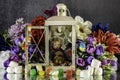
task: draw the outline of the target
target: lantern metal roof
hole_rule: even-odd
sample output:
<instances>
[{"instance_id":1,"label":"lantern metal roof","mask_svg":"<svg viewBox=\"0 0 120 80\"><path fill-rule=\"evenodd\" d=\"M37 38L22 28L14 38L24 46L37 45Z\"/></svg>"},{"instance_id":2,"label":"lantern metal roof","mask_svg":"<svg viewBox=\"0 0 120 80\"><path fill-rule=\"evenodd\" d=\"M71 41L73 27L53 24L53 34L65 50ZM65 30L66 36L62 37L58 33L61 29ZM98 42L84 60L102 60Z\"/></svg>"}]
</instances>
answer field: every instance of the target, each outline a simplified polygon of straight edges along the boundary
<instances>
[{"instance_id":1,"label":"lantern metal roof","mask_svg":"<svg viewBox=\"0 0 120 80\"><path fill-rule=\"evenodd\" d=\"M45 22L45 24L46 26L51 25L75 25L76 22L75 21L72 17L68 16L55 16L48 18Z\"/></svg>"}]
</instances>

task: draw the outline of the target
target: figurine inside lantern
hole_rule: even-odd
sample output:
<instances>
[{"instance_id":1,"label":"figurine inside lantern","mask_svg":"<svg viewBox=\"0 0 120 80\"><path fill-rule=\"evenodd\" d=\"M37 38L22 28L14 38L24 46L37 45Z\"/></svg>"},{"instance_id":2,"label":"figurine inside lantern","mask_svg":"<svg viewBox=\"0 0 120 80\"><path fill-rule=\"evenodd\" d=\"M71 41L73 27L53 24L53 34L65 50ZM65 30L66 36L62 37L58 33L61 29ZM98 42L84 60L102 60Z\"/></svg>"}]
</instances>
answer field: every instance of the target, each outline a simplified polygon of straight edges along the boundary
<instances>
[{"instance_id":1,"label":"figurine inside lantern","mask_svg":"<svg viewBox=\"0 0 120 80\"><path fill-rule=\"evenodd\" d=\"M68 16L67 15L67 9L66 5L62 4L57 4L57 16L55 16L48 18L45 22L46 27L47 25L47 31L46 29L47 33L45 34L48 34L47 37L48 35L47 39L48 43L47 41L48 44L45 46L48 46L48 51L46 52L50 54L48 54L49 56L49 65L52 66L71 66L75 65L74 60L75 41L75 32L74 28L75 22L72 17Z\"/></svg>"}]
</instances>

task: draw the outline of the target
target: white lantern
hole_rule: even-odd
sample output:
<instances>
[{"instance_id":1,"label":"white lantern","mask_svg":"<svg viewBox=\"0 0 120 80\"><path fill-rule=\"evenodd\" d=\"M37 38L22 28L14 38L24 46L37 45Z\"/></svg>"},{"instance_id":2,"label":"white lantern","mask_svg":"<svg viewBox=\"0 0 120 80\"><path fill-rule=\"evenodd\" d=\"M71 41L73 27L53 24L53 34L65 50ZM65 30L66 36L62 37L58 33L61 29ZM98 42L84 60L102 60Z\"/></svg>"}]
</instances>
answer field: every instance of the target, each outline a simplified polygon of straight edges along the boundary
<instances>
[{"instance_id":1,"label":"white lantern","mask_svg":"<svg viewBox=\"0 0 120 80\"><path fill-rule=\"evenodd\" d=\"M67 9L66 5L62 4L58 4L57 7L57 16L54 16L49 18L45 21L46 31L47 37L46 35L47 40L46 45L47 51L46 51L48 58L47 56L47 60L49 63L49 67L53 68L54 69L61 68L62 66L65 70L71 68L75 68L75 37L76 39L75 30L75 22L73 18L69 16L66 16L67 10Z\"/></svg>"}]
</instances>

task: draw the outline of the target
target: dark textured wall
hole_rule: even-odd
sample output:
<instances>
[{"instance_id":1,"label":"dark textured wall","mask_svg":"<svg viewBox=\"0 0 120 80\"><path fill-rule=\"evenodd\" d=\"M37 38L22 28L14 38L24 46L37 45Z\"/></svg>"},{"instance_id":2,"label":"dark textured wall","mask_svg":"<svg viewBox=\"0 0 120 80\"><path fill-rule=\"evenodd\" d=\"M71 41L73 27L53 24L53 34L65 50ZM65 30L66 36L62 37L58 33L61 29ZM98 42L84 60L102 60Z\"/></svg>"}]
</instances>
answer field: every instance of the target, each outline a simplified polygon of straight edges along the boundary
<instances>
[{"instance_id":1,"label":"dark textured wall","mask_svg":"<svg viewBox=\"0 0 120 80\"><path fill-rule=\"evenodd\" d=\"M16 18L23 17L24 17L26 22L29 22L36 17L36 16L41 15L45 16L43 12L47 9L51 9L54 5L60 2L62 2L66 4L70 10L73 17L76 17L74 16L78 15L82 16L85 20L89 20L93 22L94 23L100 22L105 23L107 22L110 23L110 28L116 33L120 33L120 15L120 0L0 0L0 32L4 29L8 28L11 24L13 24L16 19Z\"/></svg>"}]
</instances>

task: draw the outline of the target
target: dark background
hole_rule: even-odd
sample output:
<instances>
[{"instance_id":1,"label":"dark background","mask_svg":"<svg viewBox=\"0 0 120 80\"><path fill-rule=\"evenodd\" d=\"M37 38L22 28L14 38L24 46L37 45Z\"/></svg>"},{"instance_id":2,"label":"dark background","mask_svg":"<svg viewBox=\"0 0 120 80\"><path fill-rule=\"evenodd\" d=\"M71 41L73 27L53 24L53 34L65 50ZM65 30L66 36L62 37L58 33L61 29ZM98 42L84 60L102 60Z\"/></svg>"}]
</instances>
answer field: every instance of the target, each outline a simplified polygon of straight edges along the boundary
<instances>
[{"instance_id":1,"label":"dark background","mask_svg":"<svg viewBox=\"0 0 120 80\"><path fill-rule=\"evenodd\" d=\"M105 24L105 23L109 23L110 24L110 28L113 32L118 33L120 33L120 4L120 0L0 0L0 32L5 29L9 27L10 25L14 24L15 20L20 17L23 17L25 20L25 22L29 22L37 16L40 15L45 16L44 11L44 10L48 9L52 9L53 6L60 2L65 3L69 9L71 13L71 14L74 18L76 15L80 15L82 17L86 20L89 20L93 22L91 23L96 23L101 22Z\"/></svg>"},{"instance_id":2,"label":"dark background","mask_svg":"<svg viewBox=\"0 0 120 80\"><path fill-rule=\"evenodd\" d=\"M95 23L102 22L103 24L108 23L110 24L110 29L115 33L120 33L120 0L0 0L0 33L4 30L11 26L10 25L14 24L16 19L22 17L25 19L25 22L32 22L30 21L36 17L36 16L40 15L45 16L44 11L47 9L52 9L53 6L60 2L66 4L70 11L72 16L75 17L76 15L80 15L82 17L86 20L90 20L93 24ZM119 58L119 55L116 56Z\"/></svg>"}]
</instances>

